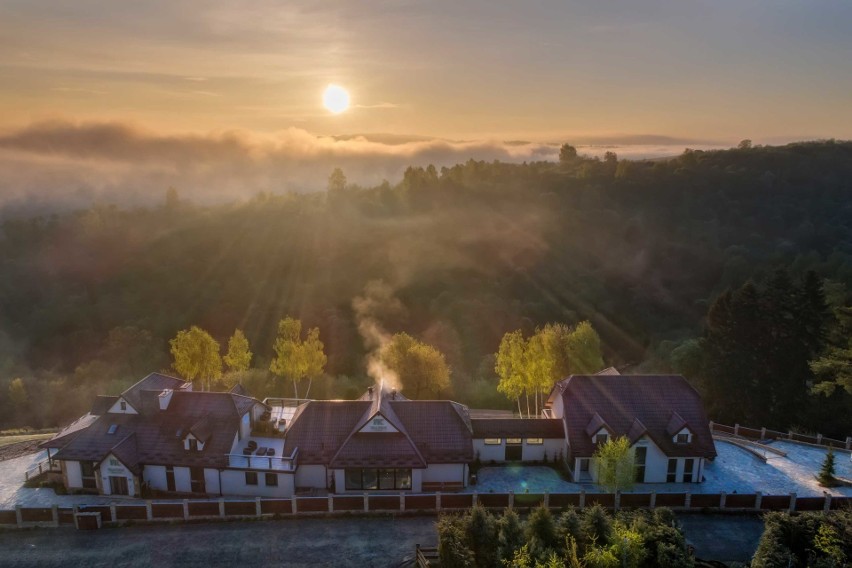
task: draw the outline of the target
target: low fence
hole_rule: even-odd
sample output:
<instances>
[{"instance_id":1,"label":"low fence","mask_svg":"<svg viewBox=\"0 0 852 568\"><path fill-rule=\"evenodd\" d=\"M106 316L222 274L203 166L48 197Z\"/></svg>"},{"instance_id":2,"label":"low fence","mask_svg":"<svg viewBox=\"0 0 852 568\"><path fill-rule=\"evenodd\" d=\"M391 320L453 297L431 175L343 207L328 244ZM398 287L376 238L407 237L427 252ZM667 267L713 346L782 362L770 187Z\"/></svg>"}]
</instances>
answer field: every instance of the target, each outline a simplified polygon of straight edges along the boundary
<instances>
[{"instance_id":1,"label":"low fence","mask_svg":"<svg viewBox=\"0 0 852 568\"><path fill-rule=\"evenodd\" d=\"M61 470L58 461L52 461L48 459L44 459L29 469L25 473L25 481L28 481L41 475L47 472L60 472Z\"/></svg>"},{"instance_id":2,"label":"low fence","mask_svg":"<svg viewBox=\"0 0 852 568\"><path fill-rule=\"evenodd\" d=\"M205 519L229 519L377 513L415 513L436 514L442 511L460 511L479 503L490 509L501 510L507 508L526 510L543 505L556 511L571 506L583 508L598 504L608 509L620 509L668 507L680 511L827 511L852 508L852 497L839 497L826 494L820 497L799 497L794 493L790 495L677 493L511 493L474 493L387 494L344 494L319 497L296 497L288 499L259 498L242 500L229 499L168 501L138 501L120 504L67 507L28 508L18 507L14 510L0 510L0 526L20 527L73 525L76 513L99 513L102 523L120 523L134 521L185 521Z\"/></svg>"},{"instance_id":3,"label":"low fence","mask_svg":"<svg viewBox=\"0 0 852 568\"><path fill-rule=\"evenodd\" d=\"M792 431L783 432L764 428L752 428L737 424L730 426L717 423L711 421L709 426L712 433L736 436L752 440L786 440L818 446L840 449L852 450L852 436L842 440L827 437L820 434L812 435L796 433Z\"/></svg>"}]
</instances>

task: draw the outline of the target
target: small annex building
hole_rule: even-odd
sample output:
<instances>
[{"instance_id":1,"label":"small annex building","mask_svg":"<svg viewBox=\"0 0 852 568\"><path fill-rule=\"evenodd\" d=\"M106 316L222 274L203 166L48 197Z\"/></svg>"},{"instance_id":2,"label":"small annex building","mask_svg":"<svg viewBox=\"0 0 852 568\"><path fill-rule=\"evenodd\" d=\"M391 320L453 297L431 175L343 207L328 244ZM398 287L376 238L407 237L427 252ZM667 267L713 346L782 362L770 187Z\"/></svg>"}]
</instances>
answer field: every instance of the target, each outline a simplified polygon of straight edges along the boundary
<instances>
[{"instance_id":1,"label":"small annex building","mask_svg":"<svg viewBox=\"0 0 852 568\"><path fill-rule=\"evenodd\" d=\"M544 415L564 422L566 442L566 461L575 482L598 481L594 455L597 447L611 438L626 436L634 452L635 481L641 483L698 482L702 480L705 461L717 457L708 420L698 393L681 375L621 375L609 368L606 373L594 375L573 375L557 383L552 390L545 405Z\"/></svg>"}]
</instances>

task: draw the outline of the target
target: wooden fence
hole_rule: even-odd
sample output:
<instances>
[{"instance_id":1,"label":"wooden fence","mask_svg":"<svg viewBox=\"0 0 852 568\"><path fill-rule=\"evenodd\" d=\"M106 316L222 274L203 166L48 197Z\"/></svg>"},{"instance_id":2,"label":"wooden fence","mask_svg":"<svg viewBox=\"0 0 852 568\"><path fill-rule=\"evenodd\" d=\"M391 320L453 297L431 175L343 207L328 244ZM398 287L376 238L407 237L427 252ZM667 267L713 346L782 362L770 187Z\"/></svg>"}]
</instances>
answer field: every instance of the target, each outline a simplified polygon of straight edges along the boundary
<instances>
[{"instance_id":1,"label":"wooden fence","mask_svg":"<svg viewBox=\"0 0 852 568\"><path fill-rule=\"evenodd\" d=\"M31 508L17 507L13 510L0 510L0 526L20 527L74 525L75 513L99 513L102 523L121 523L133 521L187 521L199 519L227 519L383 513L418 513L435 514L442 511L460 511L479 503L490 509L501 510L509 507L526 510L543 505L555 510L572 506L583 508L598 504L609 509L668 507L680 511L827 511L852 508L852 497L838 497L825 494L820 497L797 497L795 493L790 495L677 493L544 493L540 494L516 493L473 493L389 494L348 494L282 499L255 498L242 500L236 499L164 501L138 501L105 505Z\"/></svg>"},{"instance_id":2,"label":"wooden fence","mask_svg":"<svg viewBox=\"0 0 852 568\"><path fill-rule=\"evenodd\" d=\"M811 445L841 449L852 450L852 436L842 440L827 437L820 434L812 435L796 433L792 431L783 432L764 428L753 428L739 425L729 426L710 421L710 428L712 433L736 436L752 440L787 440Z\"/></svg>"}]
</instances>

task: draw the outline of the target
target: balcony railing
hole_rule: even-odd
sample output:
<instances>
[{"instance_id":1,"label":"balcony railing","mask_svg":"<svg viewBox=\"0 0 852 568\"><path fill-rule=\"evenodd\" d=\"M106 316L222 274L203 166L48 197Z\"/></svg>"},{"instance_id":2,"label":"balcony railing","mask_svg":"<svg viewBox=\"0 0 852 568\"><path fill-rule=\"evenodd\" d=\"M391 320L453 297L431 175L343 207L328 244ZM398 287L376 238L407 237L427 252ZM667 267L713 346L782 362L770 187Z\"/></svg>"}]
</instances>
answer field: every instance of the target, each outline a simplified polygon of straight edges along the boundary
<instances>
[{"instance_id":1,"label":"balcony railing","mask_svg":"<svg viewBox=\"0 0 852 568\"><path fill-rule=\"evenodd\" d=\"M295 471L297 464L297 458L298 448L293 451L290 457L263 456L235 454L228 454L229 464L230 467L251 469L259 469L277 471Z\"/></svg>"}]
</instances>

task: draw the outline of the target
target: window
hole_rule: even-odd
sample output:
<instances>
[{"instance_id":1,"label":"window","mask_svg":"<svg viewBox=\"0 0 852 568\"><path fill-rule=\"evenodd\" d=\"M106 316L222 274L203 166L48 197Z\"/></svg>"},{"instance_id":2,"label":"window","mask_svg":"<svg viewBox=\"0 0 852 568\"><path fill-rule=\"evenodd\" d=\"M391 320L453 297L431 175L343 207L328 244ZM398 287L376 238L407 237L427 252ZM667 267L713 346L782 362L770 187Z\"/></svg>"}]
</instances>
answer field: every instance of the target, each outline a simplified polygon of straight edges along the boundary
<instances>
[{"instance_id":1,"label":"window","mask_svg":"<svg viewBox=\"0 0 852 568\"><path fill-rule=\"evenodd\" d=\"M90 489L97 489L97 483L95 475L95 466L93 462L80 462L82 485L83 488Z\"/></svg>"},{"instance_id":2,"label":"window","mask_svg":"<svg viewBox=\"0 0 852 568\"><path fill-rule=\"evenodd\" d=\"M484 444L487 445L501 445L502 443L502 438L485 438L484 440Z\"/></svg>"},{"instance_id":3,"label":"window","mask_svg":"<svg viewBox=\"0 0 852 568\"><path fill-rule=\"evenodd\" d=\"M245 472L245 482L247 486L250 485L254 486L258 485L258 478L256 472Z\"/></svg>"},{"instance_id":4,"label":"window","mask_svg":"<svg viewBox=\"0 0 852 568\"><path fill-rule=\"evenodd\" d=\"M126 411L127 409L127 405L126 401L122 401L124 400L120 401L120 407L121 411Z\"/></svg>"},{"instance_id":5,"label":"window","mask_svg":"<svg viewBox=\"0 0 852 568\"><path fill-rule=\"evenodd\" d=\"M166 479L167 491L172 492L176 491L175 477L174 472L174 468L171 466L167 466L165 471Z\"/></svg>"},{"instance_id":6,"label":"window","mask_svg":"<svg viewBox=\"0 0 852 568\"><path fill-rule=\"evenodd\" d=\"M129 495L129 490L128 485L127 478L122 476L109 476L110 486L110 493L113 495Z\"/></svg>"},{"instance_id":7,"label":"window","mask_svg":"<svg viewBox=\"0 0 852 568\"><path fill-rule=\"evenodd\" d=\"M683 482L687 483L691 483L693 481L693 477L694 459L692 458L686 458L684 464L684 469Z\"/></svg>"},{"instance_id":8,"label":"window","mask_svg":"<svg viewBox=\"0 0 852 568\"><path fill-rule=\"evenodd\" d=\"M641 446L637 446L634 452L635 482L640 483L645 481L646 462L647 452L647 447Z\"/></svg>"},{"instance_id":9,"label":"window","mask_svg":"<svg viewBox=\"0 0 852 568\"><path fill-rule=\"evenodd\" d=\"M529 445L543 445L543 438L527 438L525 442Z\"/></svg>"},{"instance_id":10,"label":"window","mask_svg":"<svg viewBox=\"0 0 852 568\"><path fill-rule=\"evenodd\" d=\"M589 471L590 461L588 458L584 458L580 459L580 471L583 472L587 472Z\"/></svg>"},{"instance_id":11,"label":"window","mask_svg":"<svg viewBox=\"0 0 852 568\"><path fill-rule=\"evenodd\" d=\"M265 473L265 485L269 487L278 487L278 474L272 473Z\"/></svg>"},{"instance_id":12,"label":"window","mask_svg":"<svg viewBox=\"0 0 852 568\"><path fill-rule=\"evenodd\" d=\"M506 444L509 445L518 445L522 444L522 438L506 438Z\"/></svg>"},{"instance_id":13,"label":"window","mask_svg":"<svg viewBox=\"0 0 852 568\"><path fill-rule=\"evenodd\" d=\"M191 451L198 451L198 440L193 438L189 438L188 441L188 449Z\"/></svg>"},{"instance_id":14,"label":"window","mask_svg":"<svg viewBox=\"0 0 852 568\"><path fill-rule=\"evenodd\" d=\"M677 482L677 465L678 459L669 459L668 461L667 478L667 482Z\"/></svg>"},{"instance_id":15,"label":"window","mask_svg":"<svg viewBox=\"0 0 852 568\"><path fill-rule=\"evenodd\" d=\"M607 442L609 437L607 433L600 433L595 435L594 442L596 444L603 444Z\"/></svg>"},{"instance_id":16,"label":"window","mask_svg":"<svg viewBox=\"0 0 852 568\"><path fill-rule=\"evenodd\" d=\"M395 490L411 489L411 469L393 469L389 468L375 469L368 469L345 469L345 488L348 490Z\"/></svg>"},{"instance_id":17,"label":"window","mask_svg":"<svg viewBox=\"0 0 852 568\"><path fill-rule=\"evenodd\" d=\"M118 428L118 425L116 424L111 424L108 429L107 434L112 435L114 435L116 432Z\"/></svg>"},{"instance_id":18,"label":"window","mask_svg":"<svg viewBox=\"0 0 852 568\"><path fill-rule=\"evenodd\" d=\"M690 437L688 433L679 433L676 437L676 443L681 444L685 444L690 442L689 437Z\"/></svg>"}]
</instances>

